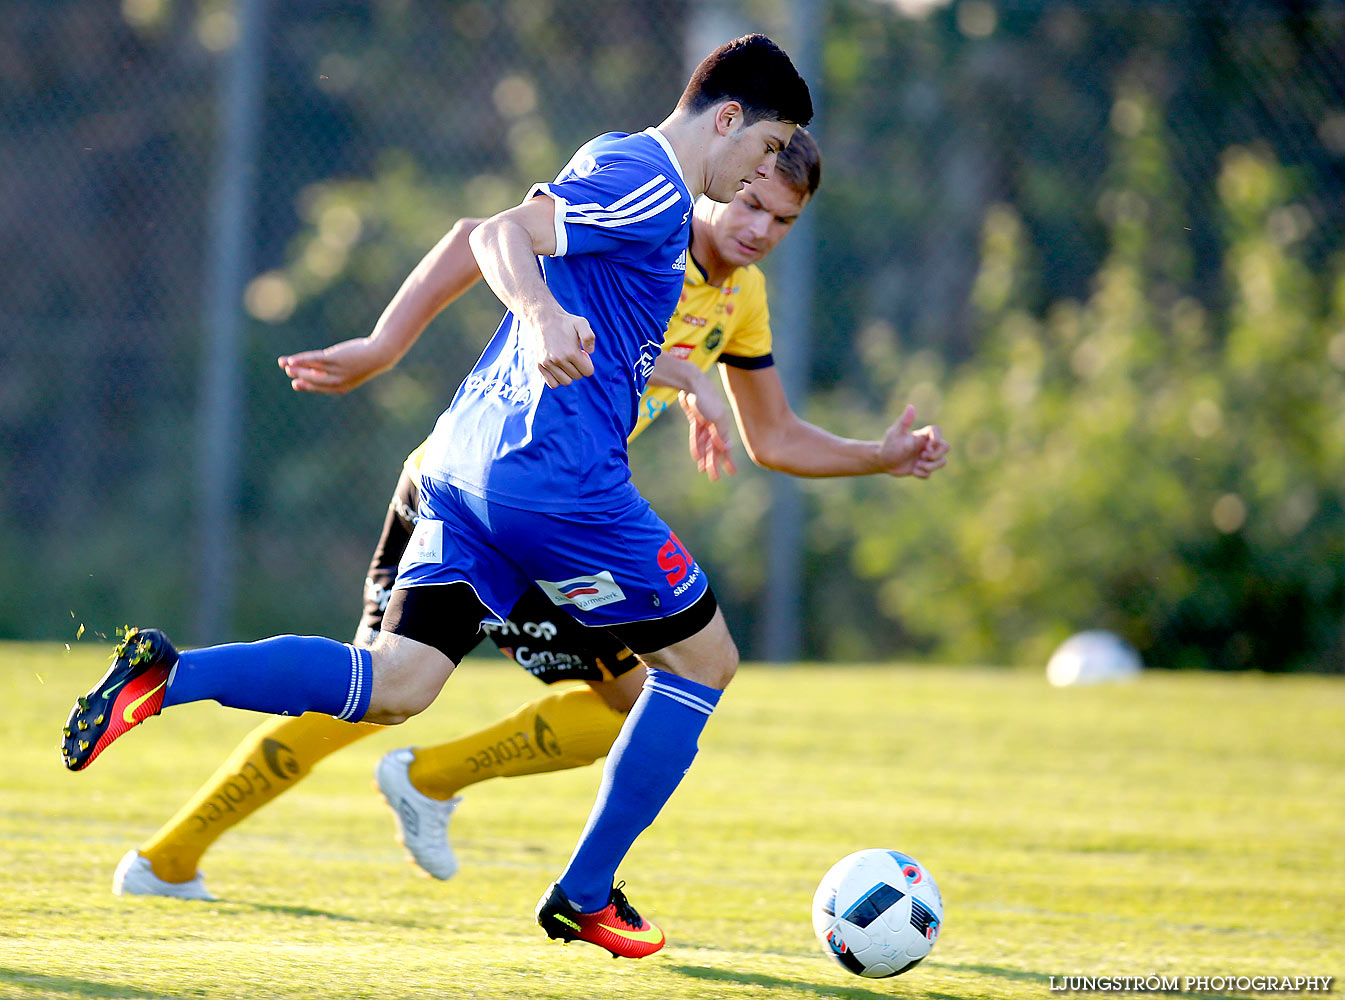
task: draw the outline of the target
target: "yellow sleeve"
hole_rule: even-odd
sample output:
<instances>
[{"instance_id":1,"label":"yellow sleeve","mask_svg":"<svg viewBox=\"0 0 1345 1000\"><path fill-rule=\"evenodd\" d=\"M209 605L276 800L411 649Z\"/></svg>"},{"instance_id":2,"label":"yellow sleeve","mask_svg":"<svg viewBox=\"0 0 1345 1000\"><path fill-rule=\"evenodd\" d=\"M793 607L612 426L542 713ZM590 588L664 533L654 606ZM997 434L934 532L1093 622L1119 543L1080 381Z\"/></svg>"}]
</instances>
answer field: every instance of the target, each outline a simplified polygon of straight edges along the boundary
<instances>
[{"instance_id":1,"label":"yellow sleeve","mask_svg":"<svg viewBox=\"0 0 1345 1000\"><path fill-rule=\"evenodd\" d=\"M745 368L769 367L772 363L772 340L764 274L753 264L741 270L740 290L732 298L738 300L732 303L734 313L726 342L718 360L722 363Z\"/></svg>"},{"instance_id":2,"label":"yellow sleeve","mask_svg":"<svg viewBox=\"0 0 1345 1000\"><path fill-rule=\"evenodd\" d=\"M410 476L414 479L418 477L420 468L429 440L425 439L404 461L404 468Z\"/></svg>"}]
</instances>

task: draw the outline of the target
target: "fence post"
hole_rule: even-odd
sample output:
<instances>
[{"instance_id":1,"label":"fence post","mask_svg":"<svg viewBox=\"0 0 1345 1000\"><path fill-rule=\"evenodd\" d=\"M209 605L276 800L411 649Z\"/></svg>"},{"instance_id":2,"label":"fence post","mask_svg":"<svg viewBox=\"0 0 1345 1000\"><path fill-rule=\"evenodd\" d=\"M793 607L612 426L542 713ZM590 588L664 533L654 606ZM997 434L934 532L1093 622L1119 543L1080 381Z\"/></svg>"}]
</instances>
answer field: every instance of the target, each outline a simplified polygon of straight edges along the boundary
<instances>
[{"instance_id":1,"label":"fence post","mask_svg":"<svg viewBox=\"0 0 1345 1000\"><path fill-rule=\"evenodd\" d=\"M197 604L193 639L202 643L218 641L231 630L237 561L236 523L240 477L239 462L243 417L241 363L243 332L242 297L251 261L250 245L258 147L261 128L268 0L236 0L237 36L230 54L223 62L219 98L219 125L217 169L209 207L204 308L205 349L202 358L197 464L198 474Z\"/></svg>"},{"instance_id":2,"label":"fence post","mask_svg":"<svg viewBox=\"0 0 1345 1000\"><path fill-rule=\"evenodd\" d=\"M767 662L786 663L798 660L803 648L803 596L804 503L798 479L776 472L771 477L771 503L767 529L767 581L758 647ZM801 410L806 402L809 383L815 267L815 240L812 211L805 210L772 256L774 263L770 299L773 345L785 391L792 406ZM821 106L820 63L819 55L823 22L820 0L791 0L790 10L794 41L790 52L793 63L809 84L816 116Z\"/></svg>"}]
</instances>

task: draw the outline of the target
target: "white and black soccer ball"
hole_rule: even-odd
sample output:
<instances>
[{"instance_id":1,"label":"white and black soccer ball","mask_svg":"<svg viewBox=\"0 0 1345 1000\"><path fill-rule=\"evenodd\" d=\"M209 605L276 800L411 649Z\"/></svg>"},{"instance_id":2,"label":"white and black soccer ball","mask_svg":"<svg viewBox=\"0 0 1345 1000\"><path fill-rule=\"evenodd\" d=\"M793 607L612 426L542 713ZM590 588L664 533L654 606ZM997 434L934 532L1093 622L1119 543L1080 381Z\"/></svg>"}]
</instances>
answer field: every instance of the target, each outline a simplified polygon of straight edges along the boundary
<instances>
[{"instance_id":1,"label":"white and black soccer ball","mask_svg":"<svg viewBox=\"0 0 1345 1000\"><path fill-rule=\"evenodd\" d=\"M874 978L892 977L908 971L928 955L939 935L943 918L943 900L938 886L924 865L908 855L895 850L869 849L851 854L835 864L822 879L813 899L812 916L814 930L824 950L846 969L859 976Z\"/></svg>"}]
</instances>

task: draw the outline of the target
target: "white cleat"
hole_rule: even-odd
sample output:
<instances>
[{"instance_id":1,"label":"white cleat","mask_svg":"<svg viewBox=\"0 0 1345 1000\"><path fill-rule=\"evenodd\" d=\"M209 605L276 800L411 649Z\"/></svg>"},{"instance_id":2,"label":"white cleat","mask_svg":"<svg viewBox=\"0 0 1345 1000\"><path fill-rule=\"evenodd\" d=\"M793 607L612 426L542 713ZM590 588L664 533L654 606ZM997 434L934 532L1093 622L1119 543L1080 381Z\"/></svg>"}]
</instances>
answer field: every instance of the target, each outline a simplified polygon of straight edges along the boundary
<instances>
[{"instance_id":1,"label":"white cleat","mask_svg":"<svg viewBox=\"0 0 1345 1000\"><path fill-rule=\"evenodd\" d=\"M190 900L215 901L216 897L207 890L202 873L198 870L194 878L186 882L176 883L161 879L154 873L149 860L132 848L120 861L114 873L112 890L115 895L158 896Z\"/></svg>"},{"instance_id":2,"label":"white cleat","mask_svg":"<svg viewBox=\"0 0 1345 1000\"><path fill-rule=\"evenodd\" d=\"M446 801L434 799L417 790L409 779L409 767L415 756L411 748L401 748L389 752L379 762L375 771L376 782L383 796L395 815L400 841L416 864L429 875L440 880L451 879L460 866L448 838L448 823L461 797L455 797Z\"/></svg>"}]
</instances>

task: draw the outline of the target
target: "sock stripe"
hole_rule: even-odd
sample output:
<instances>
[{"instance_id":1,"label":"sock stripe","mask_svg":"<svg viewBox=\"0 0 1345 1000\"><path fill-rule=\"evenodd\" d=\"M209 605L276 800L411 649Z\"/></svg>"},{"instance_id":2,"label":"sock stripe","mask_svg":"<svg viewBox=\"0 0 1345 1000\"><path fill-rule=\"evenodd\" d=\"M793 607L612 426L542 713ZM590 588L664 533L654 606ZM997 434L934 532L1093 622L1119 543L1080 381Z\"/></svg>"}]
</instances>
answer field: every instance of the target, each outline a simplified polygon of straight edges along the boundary
<instances>
[{"instance_id":1,"label":"sock stripe","mask_svg":"<svg viewBox=\"0 0 1345 1000\"><path fill-rule=\"evenodd\" d=\"M355 677L353 649L349 644L345 644L350 662L351 675L346 699L341 710L335 717L340 720L344 720L348 714L353 701Z\"/></svg>"},{"instance_id":2,"label":"sock stripe","mask_svg":"<svg viewBox=\"0 0 1345 1000\"><path fill-rule=\"evenodd\" d=\"M350 644L346 644L350 656L351 678L345 705L337 718L341 720L348 720L354 708L359 702L363 679L363 673L356 648Z\"/></svg>"},{"instance_id":3,"label":"sock stripe","mask_svg":"<svg viewBox=\"0 0 1345 1000\"><path fill-rule=\"evenodd\" d=\"M357 715L362 717L367 708L369 697L369 689L372 684L371 672L372 668L372 655L351 646L356 658L356 668L358 672L358 677L354 702L349 717L353 719Z\"/></svg>"},{"instance_id":4,"label":"sock stripe","mask_svg":"<svg viewBox=\"0 0 1345 1000\"><path fill-rule=\"evenodd\" d=\"M708 716L714 712L715 705L706 700L670 685L647 678L645 687L652 692L660 694Z\"/></svg>"},{"instance_id":5,"label":"sock stripe","mask_svg":"<svg viewBox=\"0 0 1345 1000\"><path fill-rule=\"evenodd\" d=\"M366 675L366 671L358 649L351 644L352 655L354 660L352 669L356 671L356 682L354 699L348 717L354 716L357 707L361 702Z\"/></svg>"},{"instance_id":6,"label":"sock stripe","mask_svg":"<svg viewBox=\"0 0 1345 1000\"><path fill-rule=\"evenodd\" d=\"M362 703L366 709L368 700L364 691L366 679L371 683L370 673L372 665L370 655L367 661L361 658L359 650L352 646L352 650L355 654L358 677L355 698L350 714L352 718L358 712L363 715Z\"/></svg>"}]
</instances>

